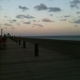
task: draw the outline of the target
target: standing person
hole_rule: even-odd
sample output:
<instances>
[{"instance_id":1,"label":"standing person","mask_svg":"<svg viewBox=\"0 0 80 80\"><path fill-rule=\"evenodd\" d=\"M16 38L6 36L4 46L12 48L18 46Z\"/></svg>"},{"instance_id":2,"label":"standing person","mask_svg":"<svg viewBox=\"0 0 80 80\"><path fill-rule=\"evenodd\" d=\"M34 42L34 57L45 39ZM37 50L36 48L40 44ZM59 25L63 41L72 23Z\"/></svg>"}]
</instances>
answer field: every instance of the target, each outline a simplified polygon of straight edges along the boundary
<instances>
[{"instance_id":1,"label":"standing person","mask_svg":"<svg viewBox=\"0 0 80 80\"><path fill-rule=\"evenodd\" d=\"M19 40L21 40L21 36L19 36Z\"/></svg>"},{"instance_id":2,"label":"standing person","mask_svg":"<svg viewBox=\"0 0 80 80\"><path fill-rule=\"evenodd\" d=\"M4 48L3 47L3 40L1 36L0 37L0 49Z\"/></svg>"},{"instance_id":3,"label":"standing person","mask_svg":"<svg viewBox=\"0 0 80 80\"><path fill-rule=\"evenodd\" d=\"M3 40L3 45L5 49L6 47L6 35L4 33Z\"/></svg>"}]
</instances>

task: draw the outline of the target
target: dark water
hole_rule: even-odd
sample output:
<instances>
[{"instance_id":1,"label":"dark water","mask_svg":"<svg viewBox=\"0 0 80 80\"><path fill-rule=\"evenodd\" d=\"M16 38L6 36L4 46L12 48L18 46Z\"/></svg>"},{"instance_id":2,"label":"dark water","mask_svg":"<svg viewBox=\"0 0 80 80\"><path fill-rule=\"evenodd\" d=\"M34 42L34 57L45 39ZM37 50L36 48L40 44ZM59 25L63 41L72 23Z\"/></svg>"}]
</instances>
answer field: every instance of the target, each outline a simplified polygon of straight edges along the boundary
<instances>
[{"instance_id":1,"label":"dark water","mask_svg":"<svg viewBox=\"0 0 80 80\"><path fill-rule=\"evenodd\" d=\"M35 38L46 39L50 39L63 40L69 40L80 41L80 36L79 35L77 36L24 36L30 38Z\"/></svg>"}]
</instances>

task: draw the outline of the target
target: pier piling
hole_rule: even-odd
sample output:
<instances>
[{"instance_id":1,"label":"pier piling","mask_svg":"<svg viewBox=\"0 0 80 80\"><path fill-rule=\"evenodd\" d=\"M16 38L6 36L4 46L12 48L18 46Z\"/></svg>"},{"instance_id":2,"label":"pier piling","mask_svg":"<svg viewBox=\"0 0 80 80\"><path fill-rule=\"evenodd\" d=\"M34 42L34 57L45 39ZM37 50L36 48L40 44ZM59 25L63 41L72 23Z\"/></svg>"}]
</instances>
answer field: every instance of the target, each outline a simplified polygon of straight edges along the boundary
<instances>
[{"instance_id":1,"label":"pier piling","mask_svg":"<svg viewBox=\"0 0 80 80\"><path fill-rule=\"evenodd\" d=\"M39 56L38 55L39 50L38 49L38 43L35 43L35 57Z\"/></svg>"}]
</instances>

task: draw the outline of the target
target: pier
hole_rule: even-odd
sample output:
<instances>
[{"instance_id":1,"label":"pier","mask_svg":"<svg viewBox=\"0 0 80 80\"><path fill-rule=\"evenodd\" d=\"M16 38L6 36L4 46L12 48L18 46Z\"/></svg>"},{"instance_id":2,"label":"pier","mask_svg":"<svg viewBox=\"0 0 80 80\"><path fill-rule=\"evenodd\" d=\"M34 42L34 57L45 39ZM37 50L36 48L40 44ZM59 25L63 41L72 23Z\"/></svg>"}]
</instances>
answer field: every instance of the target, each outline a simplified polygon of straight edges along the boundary
<instances>
[{"instance_id":1,"label":"pier","mask_svg":"<svg viewBox=\"0 0 80 80\"><path fill-rule=\"evenodd\" d=\"M80 80L80 58L78 58L71 54L68 54L65 52L58 51L48 48L44 46L38 45L39 50L38 55L39 56L35 56L35 44L30 43L26 40L25 44L26 42L26 46L24 49L23 45L23 41L19 46L19 43L8 38L6 43L7 47L8 48L0 50L0 80Z\"/></svg>"}]
</instances>

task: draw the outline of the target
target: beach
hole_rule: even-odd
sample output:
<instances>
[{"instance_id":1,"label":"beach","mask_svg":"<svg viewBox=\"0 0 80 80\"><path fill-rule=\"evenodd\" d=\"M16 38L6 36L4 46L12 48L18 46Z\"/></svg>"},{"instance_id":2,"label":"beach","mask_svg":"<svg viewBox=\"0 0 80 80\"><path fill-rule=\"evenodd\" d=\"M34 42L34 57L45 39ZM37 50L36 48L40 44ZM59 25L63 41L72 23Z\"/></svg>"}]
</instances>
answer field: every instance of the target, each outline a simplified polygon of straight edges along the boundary
<instances>
[{"instance_id":1,"label":"beach","mask_svg":"<svg viewBox=\"0 0 80 80\"><path fill-rule=\"evenodd\" d=\"M38 38L40 39L36 38L22 38L22 40L24 40L33 44L38 43L38 45L43 46L47 48L59 51L62 51L73 55L76 56L80 57L80 41L66 40L56 40L52 39L54 40L50 39L42 39Z\"/></svg>"}]
</instances>

